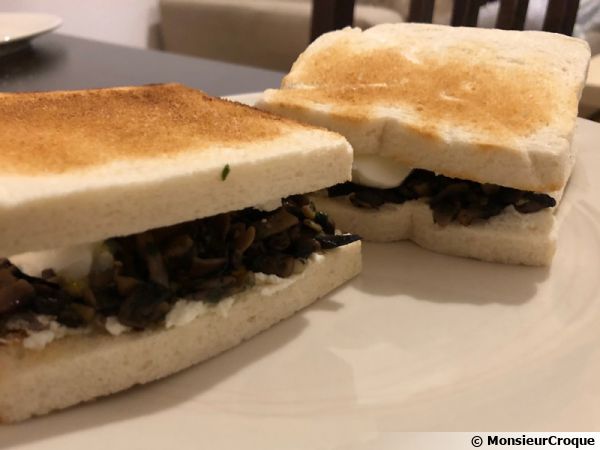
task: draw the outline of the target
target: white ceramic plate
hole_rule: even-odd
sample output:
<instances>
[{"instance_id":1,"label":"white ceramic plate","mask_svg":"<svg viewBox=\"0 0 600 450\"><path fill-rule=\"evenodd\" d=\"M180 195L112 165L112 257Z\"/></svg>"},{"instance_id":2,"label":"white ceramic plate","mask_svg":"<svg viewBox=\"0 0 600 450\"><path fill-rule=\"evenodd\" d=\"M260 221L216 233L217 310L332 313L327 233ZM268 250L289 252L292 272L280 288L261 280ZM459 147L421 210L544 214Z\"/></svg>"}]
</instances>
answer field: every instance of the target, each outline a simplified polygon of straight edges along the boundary
<instances>
[{"instance_id":1,"label":"white ceramic plate","mask_svg":"<svg viewBox=\"0 0 600 450\"><path fill-rule=\"evenodd\" d=\"M225 354L173 377L92 403L15 426L0 428L0 448L57 450L123 448L155 449L220 448L268 449L368 448L387 431L414 430L599 430L600 424L600 237L600 125L580 119L574 140L580 155L560 210L566 212L553 265L549 269L500 265L435 254L408 243L364 244L364 271L359 277L299 314Z\"/></svg>"},{"instance_id":2,"label":"white ceramic plate","mask_svg":"<svg viewBox=\"0 0 600 450\"><path fill-rule=\"evenodd\" d=\"M0 13L0 55L14 51L27 43L31 39L40 35L54 30L62 24L62 19L56 15L33 13Z\"/></svg>"}]
</instances>

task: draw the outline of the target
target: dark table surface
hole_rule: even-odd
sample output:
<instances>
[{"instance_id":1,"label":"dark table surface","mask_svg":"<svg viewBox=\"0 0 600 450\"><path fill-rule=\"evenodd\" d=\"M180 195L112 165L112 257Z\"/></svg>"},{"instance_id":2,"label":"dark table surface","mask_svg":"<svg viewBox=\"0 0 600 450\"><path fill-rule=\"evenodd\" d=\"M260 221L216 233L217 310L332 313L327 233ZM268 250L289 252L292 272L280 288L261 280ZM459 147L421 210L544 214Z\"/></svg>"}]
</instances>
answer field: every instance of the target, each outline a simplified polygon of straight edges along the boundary
<instances>
[{"instance_id":1,"label":"dark table surface","mask_svg":"<svg viewBox=\"0 0 600 450\"><path fill-rule=\"evenodd\" d=\"M282 77L282 73L215 61L172 54L164 52L126 47L57 34L50 34L34 40L29 48L0 58L0 91L38 91L134 85L151 83L178 82L201 89L213 95L226 95L248 92L261 91L269 87L278 87Z\"/></svg>"}]
</instances>

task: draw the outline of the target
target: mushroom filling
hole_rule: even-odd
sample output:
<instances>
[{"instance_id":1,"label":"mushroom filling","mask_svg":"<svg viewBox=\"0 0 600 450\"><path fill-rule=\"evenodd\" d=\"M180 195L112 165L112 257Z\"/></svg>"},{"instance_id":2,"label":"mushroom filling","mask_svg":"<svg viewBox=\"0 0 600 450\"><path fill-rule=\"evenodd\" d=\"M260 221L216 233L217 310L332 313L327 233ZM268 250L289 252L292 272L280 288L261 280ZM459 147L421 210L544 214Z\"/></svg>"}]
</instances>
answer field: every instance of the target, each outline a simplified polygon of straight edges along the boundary
<instances>
[{"instance_id":1,"label":"mushroom filling","mask_svg":"<svg viewBox=\"0 0 600 450\"><path fill-rule=\"evenodd\" d=\"M116 316L122 325L140 330L162 321L178 299L215 303L254 284L254 273L259 272L285 278L294 274L296 261L305 261L311 254L351 243L359 239L356 235L336 234L334 225L327 215L317 211L306 196L296 195L282 200L282 206L276 210L267 212L251 208L108 240L102 246L102 258L96 257L88 276L76 282L64 280L51 269L43 270L41 277L32 277L22 272L7 259L0 260L0 341L27 337L27 332L42 330L47 324L48 317L66 327L75 329L103 323L107 317Z\"/></svg>"},{"instance_id":2,"label":"mushroom filling","mask_svg":"<svg viewBox=\"0 0 600 450\"><path fill-rule=\"evenodd\" d=\"M434 222L442 226L455 222L467 226L474 222L488 219L499 214L507 207L511 205L519 212L524 214L536 212L556 205L556 201L547 194L530 192L492 184L485 184L438 175L430 171L415 168L398 188L382 189L363 186L349 182L336 185L328 189L328 197L346 196L353 205L360 208L377 209L386 203L401 204L410 200L424 199L432 210Z\"/></svg>"}]
</instances>

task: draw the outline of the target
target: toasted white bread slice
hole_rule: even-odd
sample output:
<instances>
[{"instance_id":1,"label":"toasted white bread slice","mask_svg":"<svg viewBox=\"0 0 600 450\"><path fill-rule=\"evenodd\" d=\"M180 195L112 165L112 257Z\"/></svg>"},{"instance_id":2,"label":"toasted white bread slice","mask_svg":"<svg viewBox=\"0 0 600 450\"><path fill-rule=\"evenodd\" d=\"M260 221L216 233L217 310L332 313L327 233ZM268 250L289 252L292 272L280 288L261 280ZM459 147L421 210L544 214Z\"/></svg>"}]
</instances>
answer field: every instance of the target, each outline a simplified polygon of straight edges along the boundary
<instances>
[{"instance_id":1,"label":"toasted white bread slice","mask_svg":"<svg viewBox=\"0 0 600 450\"><path fill-rule=\"evenodd\" d=\"M0 94L0 256L101 240L253 206L294 194L309 192L350 179L352 151L346 140L337 134L282 118L239 104L210 97L199 91L176 84L66 92Z\"/></svg>"},{"instance_id":2,"label":"toasted white bread slice","mask_svg":"<svg viewBox=\"0 0 600 450\"><path fill-rule=\"evenodd\" d=\"M219 307L180 327L151 329L141 332L132 332L115 337L105 334L94 334L71 336L52 342L42 351L27 350L20 345L0 346L0 422L15 422L90 400L164 377L207 359L237 345L310 304L344 282L358 274L361 268L360 241L324 252L321 256L310 260L303 272L283 280L280 285L256 286L235 296L235 300L227 314L219 313Z\"/></svg>"},{"instance_id":3,"label":"toasted white bread slice","mask_svg":"<svg viewBox=\"0 0 600 450\"><path fill-rule=\"evenodd\" d=\"M586 41L551 33L449 27L429 24L403 23L381 25L362 31L350 28L322 35L300 56L285 79L280 90L267 90L258 106L263 109L339 132L349 140L357 154L378 154L393 158L409 167L421 168L452 177L539 192L562 190L568 180L575 158L571 145L578 105L590 57L590 50Z\"/></svg>"},{"instance_id":4,"label":"toasted white bread slice","mask_svg":"<svg viewBox=\"0 0 600 450\"><path fill-rule=\"evenodd\" d=\"M385 204L378 210L357 208L350 203L347 198L331 198L314 195L313 200L319 209L325 211L333 217L338 227L360 235L364 240L378 242L388 242L408 239L425 248L441 253L478 259L493 262L539 266L545 266L550 264L555 253L558 228L554 210L548 208L532 214L520 214L512 207L507 208L500 214L485 221L465 226L453 222L443 227L434 223L431 210L425 202L417 200L398 204Z\"/></svg>"}]
</instances>

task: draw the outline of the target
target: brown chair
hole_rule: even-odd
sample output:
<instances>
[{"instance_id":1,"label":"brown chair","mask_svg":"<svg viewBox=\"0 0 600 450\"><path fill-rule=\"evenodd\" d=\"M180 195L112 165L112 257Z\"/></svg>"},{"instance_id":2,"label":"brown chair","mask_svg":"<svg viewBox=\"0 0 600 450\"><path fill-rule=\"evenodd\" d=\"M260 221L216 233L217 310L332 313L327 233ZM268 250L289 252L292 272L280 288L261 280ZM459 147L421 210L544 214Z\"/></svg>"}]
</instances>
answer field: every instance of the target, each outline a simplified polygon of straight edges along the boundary
<instances>
[{"instance_id":1,"label":"brown chair","mask_svg":"<svg viewBox=\"0 0 600 450\"><path fill-rule=\"evenodd\" d=\"M311 40L315 39L323 33L352 25L355 0L312 0L313 6L311 28ZM580 0L549 0L542 30L572 35ZM495 28L523 30L529 0L500 0L500 6ZM476 26L480 7L489 1L483 0L454 0L451 22L451 26ZM431 23L433 16L434 0L411 0L408 18L408 22L422 22Z\"/></svg>"}]
</instances>

